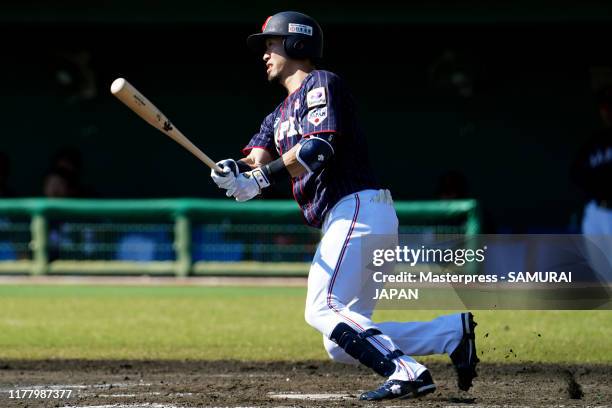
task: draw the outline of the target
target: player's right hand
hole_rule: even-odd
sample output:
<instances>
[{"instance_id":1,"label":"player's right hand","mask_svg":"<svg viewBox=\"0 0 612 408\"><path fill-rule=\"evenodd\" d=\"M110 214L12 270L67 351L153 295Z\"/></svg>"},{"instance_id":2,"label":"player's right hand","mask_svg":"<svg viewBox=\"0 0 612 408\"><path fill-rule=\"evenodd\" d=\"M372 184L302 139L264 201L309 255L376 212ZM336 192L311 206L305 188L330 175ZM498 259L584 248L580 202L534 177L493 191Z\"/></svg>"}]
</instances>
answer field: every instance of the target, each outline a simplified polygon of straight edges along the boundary
<instances>
[{"instance_id":1,"label":"player's right hand","mask_svg":"<svg viewBox=\"0 0 612 408\"><path fill-rule=\"evenodd\" d=\"M238 202L242 202L250 200L256 196L261 193L261 186L254 175L252 170L251 172L241 173L235 180L235 186L227 190L226 195L227 197L233 196Z\"/></svg>"},{"instance_id":2,"label":"player's right hand","mask_svg":"<svg viewBox=\"0 0 612 408\"><path fill-rule=\"evenodd\" d=\"M226 159L215 163L222 169L223 173L220 173L212 169L211 170L211 177L215 183L220 188L228 190L229 189L235 188L236 180L237 175L238 177L239 171L238 166L235 160L231 159Z\"/></svg>"}]
</instances>

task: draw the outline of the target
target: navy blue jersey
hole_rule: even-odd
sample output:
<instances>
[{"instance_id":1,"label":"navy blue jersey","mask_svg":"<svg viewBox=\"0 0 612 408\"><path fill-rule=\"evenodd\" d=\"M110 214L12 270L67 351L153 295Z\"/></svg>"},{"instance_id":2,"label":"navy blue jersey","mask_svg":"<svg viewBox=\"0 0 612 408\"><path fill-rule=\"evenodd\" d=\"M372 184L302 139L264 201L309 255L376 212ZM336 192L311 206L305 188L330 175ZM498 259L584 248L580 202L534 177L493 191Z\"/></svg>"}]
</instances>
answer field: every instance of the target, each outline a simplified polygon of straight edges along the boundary
<instances>
[{"instance_id":1,"label":"navy blue jersey","mask_svg":"<svg viewBox=\"0 0 612 408\"><path fill-rule=\"evenodd\" d=\"M320 227L327 212L344 196L366 189L378 189L379 185L369 164L366 140L357 122L354 101L342 80L336 75L328 71L314 70L303 81L300 88L291 94L270 114L264 119L259 132L255 134L243 151L246 155L253 148L264 148L274 156L280 156L299 143L301 139L315 136L323 138L332 145L335 152L327 164L317 171L292 178L293 195L301 209L308 224L314 227Z\"/></svg>"}]
</instances>

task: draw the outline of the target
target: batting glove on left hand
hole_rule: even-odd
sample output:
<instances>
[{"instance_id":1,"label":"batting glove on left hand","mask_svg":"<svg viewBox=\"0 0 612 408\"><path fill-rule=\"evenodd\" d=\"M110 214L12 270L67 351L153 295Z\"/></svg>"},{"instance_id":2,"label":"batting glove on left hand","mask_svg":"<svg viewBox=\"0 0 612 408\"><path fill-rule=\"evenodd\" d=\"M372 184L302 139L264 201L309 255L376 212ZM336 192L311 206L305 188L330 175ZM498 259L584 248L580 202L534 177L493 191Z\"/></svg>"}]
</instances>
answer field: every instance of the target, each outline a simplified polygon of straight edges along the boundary
<instances>
[{"instance_id":1,"label":"batting glove on left hand","mask_svg":"<svg viewBox=\"0 0 612 408\"><path fill-rule=\"evenodd\" d=\"M219 173L212 169L211 170L211 177L215 183L218 187L226 190L231 188L235 186L236 181L239 171L237 163L232 159L226 159L215 163L222 169L223 173Z\"/></svg>"},{"instance_id":2,"label":"batting glove on left hand","mask_svg":"<svg viewBox=\"0 0 612 408\"><path fill-rule=\"evenodd\" d=\"M242 173L236 178L235 187L227 190L226 195L235 197L236 201L241 202L247 201L260 194L262 189L269 186L270 182L260 168L248 172Z\"/></svg>"}]
</instances>

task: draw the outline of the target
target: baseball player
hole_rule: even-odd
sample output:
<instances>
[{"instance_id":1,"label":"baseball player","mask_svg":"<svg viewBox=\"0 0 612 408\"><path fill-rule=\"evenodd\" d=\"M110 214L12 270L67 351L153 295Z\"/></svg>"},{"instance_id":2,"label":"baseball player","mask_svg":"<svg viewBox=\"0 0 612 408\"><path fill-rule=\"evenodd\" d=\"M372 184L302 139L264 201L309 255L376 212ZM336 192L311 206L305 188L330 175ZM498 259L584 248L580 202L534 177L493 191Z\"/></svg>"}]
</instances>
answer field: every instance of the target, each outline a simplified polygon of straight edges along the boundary
<instances>
[{"instance_id":1,"label":"baseball player","mask_svg":"<svg viewBox=\"0 0 612 408\"><path fill-rule=\"evenodd\" d=\"M323 33L318 23L310 17L297 12L282 12L267 18L261 32L247 37L248 47L262 54L269 82L279 82L287 91L288 95L265 120L242 152L247 156L237 161L229 159L218 162L224 173L211 172L211 176L217 185L240 202L250 200L279 179L291 178L294 197L300 207L306 222L313 227L322 229L323 235L309 271L305 318L309 324L323 334L324 345L332 360L347 363L361 363L387 379L380 388L361 394L361 400L378 400L419 397L435 391L436 387L429 370L409 355L448 353L457 369L459 388L466 390L472 385L477 361L474 334L475 325L471 313L442 316L430 322L389 322L375 323L371 319L375 304L371 294L380 283L374 282L366 265L368 258L361 255L371 249L397 246L398 222L389 191L381 188L370 167L366 140L358 124L354 101L344 82L334 73L317 69L316 65L322 57Z\"/></svg>"}]
</instances>

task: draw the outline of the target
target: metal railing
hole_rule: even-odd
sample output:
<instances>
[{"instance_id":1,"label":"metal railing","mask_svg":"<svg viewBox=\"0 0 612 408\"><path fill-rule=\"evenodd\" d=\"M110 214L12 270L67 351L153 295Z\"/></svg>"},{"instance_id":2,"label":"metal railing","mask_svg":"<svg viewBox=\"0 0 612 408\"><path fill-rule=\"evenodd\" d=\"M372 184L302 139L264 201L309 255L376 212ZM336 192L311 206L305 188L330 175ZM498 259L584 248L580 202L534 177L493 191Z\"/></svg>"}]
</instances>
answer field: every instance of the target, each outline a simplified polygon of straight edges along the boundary
<instances>
[{"instance_id":1,"label":"metal railing","mask_svg":"<svg viewBox=\"0 0 612 408\"><path fill-rule=\"evenodd\" d=\"M11 259L0 260L0 273L28 273L33 275L56 274L173 274L177 276L242 274L271 275L306 275L308 268L308 260L314 252L319 238L318 231L304 225L296 202L283 200L256 200L241 204L230 200L202 199L121 200L47 199L27 199L0 199L0 256L2 245L22 249ZM480 226L477 202L473 200L396 202L395 206L400 220L400 232L406 233L427 230L444 233L478 234ZM116 253L118 238L109 238L109 230L119 235L132 231L154 232L167 236L165 256L134 260L98 255L105 251ZM56 251L54 237L58 235L67 236L75 233L94 237L57 244L62 250ZM146 241L123 244L129 248L149 247ZM29 224L29 241L24 243L25 230ZM206 238L195 238L199 234ZM83 256L75 255L79 250Z\"/></svg>"}]
</instances>

